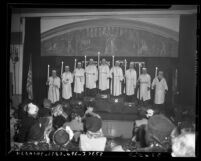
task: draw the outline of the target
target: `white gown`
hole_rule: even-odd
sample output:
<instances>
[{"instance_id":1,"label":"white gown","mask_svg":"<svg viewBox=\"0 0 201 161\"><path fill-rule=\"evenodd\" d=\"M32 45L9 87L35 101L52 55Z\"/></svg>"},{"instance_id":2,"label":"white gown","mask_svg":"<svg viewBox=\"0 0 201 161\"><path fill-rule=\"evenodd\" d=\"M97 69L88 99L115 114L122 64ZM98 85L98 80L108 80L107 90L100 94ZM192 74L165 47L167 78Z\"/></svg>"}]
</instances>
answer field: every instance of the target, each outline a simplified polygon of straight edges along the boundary
<instances>
[{"instance_id":1,"label":"white gown","mask_svg":"<svg viewBox=\"0 0 201 161\"><path fill-rule=\"evenodd\" d=\"M101 90L105 90L109 89L109 81L110 73L109 66L107 65L103 65L99 66L99 89Z\"/></svg>"},{"instance_id":2,"label":"white gown","mask_svg":"<svg viewBox=\"0 0 201 161\"><path fill-rule=\"evenodd\" d=\"M52 76L50 77L49 78L49 86L48 95L48 99L51 100L52 103L54 103L60 100L60 94L59 90L60 86L60 79L59 77L53 78Z\"/></svg>"},{"instance_id":3,"label":"white gown","mask_svg":"<svg viewBox=\"0 0 201 161\"><path fill-rule=\"evenodd\" d=\"M165 90L168 90L168 88L165 78L162 78L160 82L158 79L158 77L154 78L154 79L152 83L152 89L153 89L155 85L155 94L154 103L157 104L163 104L165 100Z\"/></svg>"},{"instance_id":4,"label":"white gown","mask_svg":"<svg viewBox=\"0 0 201 161\"><path fill-rule=\"evenodd\" d=\"M110 75L111 79L113 77L112 74L113 72L114 74L114 93L112 92L113 86L113 79L111 82L111 94L114 94L114 96L118 96L121 95L121 82L123 79L123 72L121 68L119 67L112 67L110 71Z\"/></svg>"},{"instance_id":5,"label":"white gown","mask_svg":"<svg viewBox=\"0 0 201 161\"><path fill-rule=\"evenodd\" d=\"M71 84L73 81L73 76L71 72L66 72L68 73L64 72L62 75L62 96L64 99L68 99L72 97L72 89Z\"/></svg>"},{"instance_id":6,"label":"white gown","mask_svg":"<svg viewBox=\"0 0 201 161\"><path fill-rule=\"evenodd\" d=\"M81 69L76 68L74 72L74 92L77 93L82 93L84 90L85 78L84 74L85 72L83 68L79 68Z\"/></svg>"},{"instance_id":7,"label":"white gown","mask_svg":"<svg viewBox=\"0 0 201 161\"><path fill-rule=\"evenodd\" d=\"M85 70L86 76L86 88L92 89L96 88L96 82L98 79L98 73L97 69L95 65L88 65Z\"/></svg>"},{"instance_id":8,"label":"white gown","mask_svg":"<svg viewBox=\"0 0 201 161\"><path fill-rule=\"evenodd\" d=\"M137 98L144 101L152 99L151 98L150 93L150 89L148 91L148 87L150 88L151 86L151 78L149 74L141 74L138 79L138 80L140 83L140 92L138 88ZM139 95L139 91L140 93L140 98Z\"/></svg>"},{"instance_id":9,"label":"white gown","mask_svg":"<svg viewBox=\"0 0 201 161\"><path fill-rule=\"evenodd\" d=\"M129 95L134 95L136 86L137 77L135 69L129 69L125 71L127 72L125 74L126 82L126 95L131 96Z\"/></svg>"}]
</instances>

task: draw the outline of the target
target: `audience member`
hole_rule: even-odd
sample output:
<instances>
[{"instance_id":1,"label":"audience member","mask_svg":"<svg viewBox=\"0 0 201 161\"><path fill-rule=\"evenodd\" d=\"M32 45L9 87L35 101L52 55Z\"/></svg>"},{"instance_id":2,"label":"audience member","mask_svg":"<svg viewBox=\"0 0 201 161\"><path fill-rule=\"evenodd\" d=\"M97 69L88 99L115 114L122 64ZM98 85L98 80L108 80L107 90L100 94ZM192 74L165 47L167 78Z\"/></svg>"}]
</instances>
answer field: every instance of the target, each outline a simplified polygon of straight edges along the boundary
<instances>
[{"instance_id":1,"label":"audience member","mask_svg":"<svg viewBox=\"0 0 201 161\"><path fill-rule=\"evenodd\" d=\"M85 126L87 131L86 134L81 134L80 137L80 150L83 151L104 151L106 144L106 137L103 136L102 129L102 121L101 119L97 117L91 116L86 118Z\"/></svg>"}]
</instances>

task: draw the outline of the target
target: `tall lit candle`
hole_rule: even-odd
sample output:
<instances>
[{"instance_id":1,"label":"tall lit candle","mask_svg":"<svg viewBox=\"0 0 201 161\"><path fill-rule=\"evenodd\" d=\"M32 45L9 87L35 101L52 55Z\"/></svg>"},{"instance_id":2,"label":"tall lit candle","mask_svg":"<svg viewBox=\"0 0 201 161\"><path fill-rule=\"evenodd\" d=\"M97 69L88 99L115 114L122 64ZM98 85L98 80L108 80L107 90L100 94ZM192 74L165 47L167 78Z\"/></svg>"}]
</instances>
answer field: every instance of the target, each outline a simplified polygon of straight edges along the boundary
<instances>
[{"instance_id":1,"label":"tall lit candle","mask_svg":"<svg viewBox=\"0 0 201 161\"><path fill-rule=\"evenodd\" d=\"M47 77L47 81L49 78L49 71L50 65L48 63L48 68Z\"/></svg>"},{"instance_id":2,"label":"tall lit candle","mask_svg":"<svg viewBox=\"0 0 201 161\"><path fill-rule=\"evenodd\" d=\"M125 72L126 74L127 62L125 58L125 60L125 70L124 68Z\"/></svg>"},{"instance_id":3,"label":"tall lit candle","mask_svg":"<svg viewBox=\"0 0 201 161\"><path fill-rule=\"evenodd\" d=\"M99 69L100 57L100 52L98 52L98 67Z\"/></svg>"},{"instance_id":4,"label":"tall lit candle","mask_svg":"<svg viewBox=\"0 0 201 161\"><path fill-rule=\"evenodd\" d=\"M61 64L62 62L61 69L61 75L62 77L63 69L63 64L64 62L62 60Z\"/></svg>"},{"instance_id":5,"label":"tall lit candle","mask_svg":"<svg viewBox=\"0 0 201 161\"><path fill-rule=\"evenodd\" d=\"M85 57L85 63L84 61L85 65L85 70L86 68L86 54Z\"/></svg>"},{"instance_id":6,"label":"tall lit candle","mask_svg":"<svg viewBox=\"0 0 201 161\"><path fill-rule=\"evenodd\" d=\"M139 63L139 77L141 73L141 63Z\"/></svg>"},{"instance_id":7,"label":"tall lit candle","mask_svg":"<svg viewBox=\"0 0 201 161\"><path fill-rule=\"evenodd\" d=\"M112 67L114 67L114 56L112 56Z\"/></svg>"},{"instance_id":8,"label":"tall lit candle","mask_svg":"<svg viewBox=\"0 0 201 161\"><path fill-rule=\"evenodd\" d=\"M158 67L156 67L155 70L155 77L157 77L158 69Z\"/></svg>"},{"instance_id":9,"label":"tall lit candle","mask_svg":"<svg viewBox=\"0 0 201 161\"><path fill-rule=\"evenodd\" d=\"M77 58L76 60L75 58L74 65L74 71L76 68Z\"/></svg>"}]
</instances>

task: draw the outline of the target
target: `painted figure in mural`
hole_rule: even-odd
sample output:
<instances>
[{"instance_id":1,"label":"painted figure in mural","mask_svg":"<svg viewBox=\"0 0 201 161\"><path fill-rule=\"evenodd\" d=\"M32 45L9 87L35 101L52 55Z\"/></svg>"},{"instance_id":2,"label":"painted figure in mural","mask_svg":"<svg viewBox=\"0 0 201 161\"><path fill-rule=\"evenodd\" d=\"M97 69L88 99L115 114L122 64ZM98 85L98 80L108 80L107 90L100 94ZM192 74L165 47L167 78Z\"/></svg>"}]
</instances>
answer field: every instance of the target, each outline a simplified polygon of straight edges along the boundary
<instances>
[{"instance_id":1,"label":"painted figure in mural","mask_svg":"<svg viewBox=\"0 0 201 161\"><path fill-rule=\"evenodd\" d=\"M81 98L82 97L82 93L84 92L85 76L85 72L81 65L81 62L78 62L78 66L77 67L74 71L74 91L76 95L77 98Z\"/></svg>"},{"instance_id":2,"label":"painted figure in mural","mask_svg":"<svg viewBox=\"0 0 201 161\"><path fill-rule=\"evenodd\" d=\"M96 95L96 83L98 79L98 72L97 68L94 64L94 63L93 59L90 59L89 61L89 65L87 66L85 70L86 76L86 92L88 96L92 96L91 97Z\"/></svg>"},{"instance_id":3,"label":"painted figure in mural","mask_svg":"<svg viewBox=\"0 0 201 161\"><path fill-rule=\"evenodd\" d=\"M111 81L111 93L113 93L114 96L118 96L122 94L122 89L121 91L122 86L121 83L123 80L123 72L120 66L120 62L118 61L116 61L115 64L115 66L111 68L110 73L110 78L114 79L112 80L114 81ZM113 83L112 82L114 82L114 86L113 87ZM113 90L115 91L112 91Z\"/></svg>"},{"instance_id":4,"label":"painted figure in mural","mask_svg":"<svg viewBox=\"0 0 201 161\"><path fill-rule=\"evenodd\" d=\"M142 73L139 77L137 83L138 81L139 87L137 95L137 98L144 103L151 99L150 91L151 83L151 78L149 74L148 75L147 70L146 68L142 68Z\"/></svg>"},{"instance_id":5,"label":"painted figure in mural","mask_svg":"<svg viewBox=\"0 0 201 161\"><path fill-rule=\"evenodd\" d=\"M111 55L115 55L114 54L117 50L115 43L115 41L116 37L112 35L110 36L108 36L106 40L106 44L105 53L110 53Z\"/></svg>"},{"instance_id":6,"label":"painted figure in mural","mask_svg":"<svg viewBox=\"0 0 201 161\"><path fill-rule=\"evenodd\" d=\"M130 62L130 65L128 71L127 69L125 74L126 84L126 91L127 101L131 102L129 101L131 101L133 96L135 92L136 84L137 80L137 76L136 72L134 68L134 62Z\"/></svg>"},{"instance_id":7,"label":"painted figure in mural","mask_svg":"<svg viewBox=\"0 0 201 161\"><path fill-rule=\"evenodd\" d=\"M72 89L71 85L73 81L73 76L71 72L70 73L70 69L69 66L65 66L65 71L62 75L62 98L66 99L67 100L71 98L72 96Z\"/></svg>"},{"instance_id":8,"label":"painted figure in mural","mask_svg":"<svg viewBox=\"0 0 201 161\"><path fill-rule=\"evenodd\" d=\"M155 104L162 107L165 101L165 94L166 94L168 90L168 86L167 85L166 80L163 75L163 71L159 71L158 76L154 78L154 79L152 83L152 89L156 88L155 89L155 93L154 104Z\"/></svg>"},{"instance_id":9,"label":"painted figure in mural","mask_svg":"<svg viewBox=\"0 0 201 161\"><path fill-rule=\"evenodd\" d=\"M60 86L60 78L57 76L56 71L57 70L52 70L52 76L49 77L47 83L45 84L49 85L48 95L48 99L51 100L52 103L54 103L60 100L60 94L59 90Z\"/></svg>"},{"instance_id":10,"label":"painted figure in mural","mask_svg":"<svg viewBox=\"0 0 201 161\"><path fill-rule=\"evenodd\" d=\"M106 63L106 59L102 59L101 65L99 67L99 87L100 91L104 93L105 91L109 89L109 82L110 70L108 64Z\"/></svg>"},{"instance_id":11,"label":"painted figure in mural","mask_svg":"<svg viewBox=\"0 0 201 161\"><path fill-rule=\"evenodd\" d=\"M67 40L67 51L68 53L72 53L73 51L72 44L72 40Z\"/></svg>"}]
</instances>

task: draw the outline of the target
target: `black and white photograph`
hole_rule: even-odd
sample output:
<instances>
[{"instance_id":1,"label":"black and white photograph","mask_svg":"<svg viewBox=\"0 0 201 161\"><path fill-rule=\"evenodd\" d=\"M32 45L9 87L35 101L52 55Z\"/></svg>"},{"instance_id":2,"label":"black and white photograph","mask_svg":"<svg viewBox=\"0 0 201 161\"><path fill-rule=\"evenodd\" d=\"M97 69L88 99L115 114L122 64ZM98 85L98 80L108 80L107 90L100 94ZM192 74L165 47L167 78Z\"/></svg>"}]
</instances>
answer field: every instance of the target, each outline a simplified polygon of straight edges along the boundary
<instances>
[{"instance_id":1,"label":"black and white photograph","mask_svg":"<svg viewBox=\"0 0 201 161\"><path fill-rule=\"evenodd\" d=\"M53 152L61 152L65 156L74 154L81 155L101 155L113 155L121 153L125 157L136 157L140 154L154 155L159 154L164 154L168 157L196 157L197 124L198 112L196 112L197 100L197 57L198 53L197 24L198 5L175 5L154 6L150 7L124 8L112 7L101 8L95 7L51 8L35 7L10 7L10 40L8 45L9 65L9 103L7 108L10 117L9 136L9 152L25 156L25 152L31 155L36 152L42 152L45 156Z\"/></svg>"}]
</instances>

